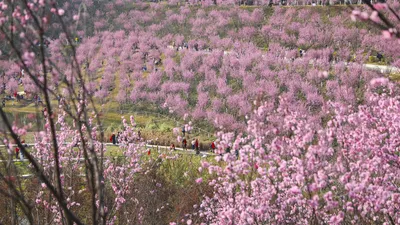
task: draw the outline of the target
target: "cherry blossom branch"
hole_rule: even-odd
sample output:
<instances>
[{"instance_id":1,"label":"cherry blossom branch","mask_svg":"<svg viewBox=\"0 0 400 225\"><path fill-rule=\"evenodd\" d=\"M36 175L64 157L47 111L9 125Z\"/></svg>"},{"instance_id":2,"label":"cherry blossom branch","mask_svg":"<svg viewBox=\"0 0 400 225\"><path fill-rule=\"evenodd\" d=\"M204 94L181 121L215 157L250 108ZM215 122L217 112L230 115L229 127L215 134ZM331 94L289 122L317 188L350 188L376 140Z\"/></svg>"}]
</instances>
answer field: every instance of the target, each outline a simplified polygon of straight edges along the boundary
<instances>
[{"instance_id":1,"label":"cherry blossom branch","mask_svg":"<svg viewBox=\"0 0 400 225\"><path fill-rule=\"evenodd\" d=\"M64 199L61 197L56 189L51 183L48 179L39 165L33 157L26 149L19 139L17 134L14 131L6 116L5 112L0 108L0 115L10 133L11 137L15 140L17 145L32 165L38 177L44 182L46 186L52 194L57 200L60 205L66 214L66 216L70 218L71 220L77 224L82 224L80 220L70 211L67 206Z\"/></svg>"}]
</instances>

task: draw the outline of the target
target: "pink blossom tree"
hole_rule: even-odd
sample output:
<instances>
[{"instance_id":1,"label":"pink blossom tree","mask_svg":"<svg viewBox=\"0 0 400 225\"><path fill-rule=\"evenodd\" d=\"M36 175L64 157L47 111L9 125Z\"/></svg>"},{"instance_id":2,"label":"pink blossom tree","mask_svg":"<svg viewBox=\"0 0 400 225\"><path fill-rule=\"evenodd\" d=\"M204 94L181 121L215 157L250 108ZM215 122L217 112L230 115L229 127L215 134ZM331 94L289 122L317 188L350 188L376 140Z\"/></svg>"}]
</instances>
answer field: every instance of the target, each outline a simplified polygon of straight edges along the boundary
<instances>
[{"instance_id":1,"label":"pink blossom tree","mask_svg":"<svg viewBox=\"0 0 400 225\"><path fill-rule=\"evenodd\" d=\"M353 111L342 104L332 104L330 110L334 115L325 128L312 128L307 117L280 107L273 113L269 113L269 103L262 105L248 122L248 134L235 137L230 133L220 134L218 149L222 154L229 144L231 152L217 157L217 161L224 161L225 166L216 165L203 160L202 171L216 174L216 178L210 180L208 184L214 188L213 196L206 196L199 212L204 222L213 223L278 223L292 221L304 223L328 223L332 224L351 223L367 223L373 221L388 224L396 224L400 217L397 210L400 206L397 181L399 170L396 163L397 151L395 146L398 142L396 132L396 120L399 108L397 97L392 84L388 84L387 80L379 78L371 81L368 105L359 106L358 111ZM376 94L373 89L383 86L388 85L387 94Z\"/></svg>"}]
</instances>

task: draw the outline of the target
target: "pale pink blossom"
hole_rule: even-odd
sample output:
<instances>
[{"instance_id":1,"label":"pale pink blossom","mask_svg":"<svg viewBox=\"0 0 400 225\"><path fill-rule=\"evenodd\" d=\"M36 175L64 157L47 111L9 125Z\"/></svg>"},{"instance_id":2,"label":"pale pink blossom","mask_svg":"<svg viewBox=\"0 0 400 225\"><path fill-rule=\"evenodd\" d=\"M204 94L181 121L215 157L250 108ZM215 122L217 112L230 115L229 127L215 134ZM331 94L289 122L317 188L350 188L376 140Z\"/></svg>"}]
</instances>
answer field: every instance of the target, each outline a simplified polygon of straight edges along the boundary
<instances>
[{"instance_id":1,"label":"pale pink blossom","mask_svg":"<svg viewBox=\"0 0 400 225\"><path fill-rule=\"evenodd\" d=\"M58 15L63 16L65 13L64 9L58 9Z\"/></svg>"},{"instance_id":2,"label":"pale pink blossom","mask_svg":"<svg viewBox=\"0 0 400 225\"><path fill-rule=\"evenodd\" d=\"M391 39L392 37L392 33L391 32L387 30L383 30L382 32L382 36L386 39Z\"/></svg>"},{"instance_id":3,"label":"pale pink blossom","mask_svg":"<svg viewBox=\"0 0 400 225\"><path fill-rule=\"evenodd\" d=\"M370 18L372 21L377 23L380 22L380 17L379 19L378 12L377 11L373 11L370 16Z\"/></svg>"}]
</instances>

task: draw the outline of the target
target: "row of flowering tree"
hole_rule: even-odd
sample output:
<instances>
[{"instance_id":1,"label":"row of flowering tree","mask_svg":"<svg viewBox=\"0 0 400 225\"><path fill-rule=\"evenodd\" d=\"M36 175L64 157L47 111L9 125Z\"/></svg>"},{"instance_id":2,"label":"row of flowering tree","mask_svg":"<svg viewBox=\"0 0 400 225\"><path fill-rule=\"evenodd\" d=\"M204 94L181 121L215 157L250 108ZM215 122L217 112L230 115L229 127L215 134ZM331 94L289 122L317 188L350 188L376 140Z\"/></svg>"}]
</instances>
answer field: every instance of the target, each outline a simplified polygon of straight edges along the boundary
<instances>
[{"instance_id":1,"label":"row of flowering tree","mask_svg":"<svg viewBox=\"0 0 400 225\"><path fill-rule=\"evenodd\" d=\"M288 106L287 99L280 99L281 106L271 113L269 103L264 104L256 110L254 115L248 122L246 134L235 137L229 133L220 135L220 151L224 151L223 146L232 142L232 152L216 159L225 163L211 164L205 161L201 164L203 173L216 174L216 178L208 181L214 189L213 196L206 196L198 213L209 224L258 224L262 223L275 224L289 223L304 224L396 224L400 223L399 162L398 134L399 130L399 106L398 88L386 79L378 78L372 80L367 91L368 101L356 109L340 103L330 103L325 112L333 116L323 127L316 123L313 118L292 110ZM238 151L238 157L233 153Z\"/></svg>"},{"instance_id":2,"label":"row of flowering tree","mask_svg":"<svg viewBox=\"0 0 400 225\"><path fill-rule=\"evenodd\" d=\"M224 126L229 129L243 127L244 117L252 111L252 101L262 100L269 96L273 99L282 94L288 94L310 109L312 104L319 105L326 99L347 99L353 106L363 101L363 84L376 75L365 70L362 65L378 52L383 55L388 63L398 64L398 48L395 40L381 40L378 30L369 31L342 19L344 12L326 17L310 9L275 9L271 17L266 22L262 10L256 9L251 12L234 8L230 10L215 10L208 12L202 9L196 11L184 5L175 13L158 5L151 5L149 19L142 11L136 10L118 16L113 22L126 28L115 32L100 32L95 36L84 40L78 49L78 60L87 65L86 71L91 79L88 88L97 97L103 101L117 101L124 104L142 102L166 107L168 111L182 116L188 112L192 118L197 120L205 118L216 127ZM179 34L172 35L165 32L177 30L183 33L189 32L197 39L187 39ZM268 48L268 52L262 51L255 43L260 39ZM306 49L306 54L301 56L298 49ZM306 23L300 21L306 21L309 16L311 21ZM112 82L116 77L120 82ZM392 44L385 45L387 41ZM324 81L321 86L320 80Z\"/></svg>"},{"instance_id":3,"label":"row of flowering tree","mask_svg":"<svg viewBox=\"0 0 400 225\"><path fill-rule=\"evenodd\" d=\"M168 0L169 5L176 5L188 3L192 5L211 6L217 5L220 6L229 6L240 5L255 6L253 5L260 6L268 6L281 5L300 6L311 5L315 6L320 5L335 5L358 4L364 4L363 0L314 0L316 1L310 0L208 0L204 1L194 0L183 1L177 0ZM378 0L373 0L374 3L383 2Z\"/></svg>"}]
</instances>

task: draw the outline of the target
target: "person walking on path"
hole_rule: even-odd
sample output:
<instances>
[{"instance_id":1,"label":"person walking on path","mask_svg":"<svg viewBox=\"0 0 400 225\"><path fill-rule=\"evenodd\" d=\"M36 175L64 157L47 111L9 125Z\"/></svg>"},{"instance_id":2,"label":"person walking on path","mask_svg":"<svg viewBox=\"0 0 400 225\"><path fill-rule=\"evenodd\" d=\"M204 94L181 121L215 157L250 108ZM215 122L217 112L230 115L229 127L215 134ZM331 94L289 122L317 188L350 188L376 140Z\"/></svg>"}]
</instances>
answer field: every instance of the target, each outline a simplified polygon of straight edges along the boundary
<instances>
[{"instance_id":1,"label":"person walking on path","mask_svg":"<svg viewBox=\"0 0 400 225\"><path fill-rule=\"evenodd\" d=\"M115 134L112 134L111 138L110 136L110 142L112 142L115 146L116 142L116 138Z\"/></svg>"},{"instance_id":2,"label":"person walking on path","mask_svg":"<svg viewBox=\"0 0 400 225\"><path fill-rule=\"evenodd\" d=\"M199 154L200 153L199 148L199 143L198 139L196 139L195 144L196 154Z\"/></svg>"},{"instance_id":3,"label":"person walking on path","mask_svg":"<svg viewBox=\"0 0 400 225\"><path fill-rule=\"evenodd\" d=\"M382 61L383 57L384 56L380 53L377 53L377 58L379 61L380 63Z\"/></svg>"},{"instance_id":4,"label":"person walking on path","mask_svg":"<svg viewBox=\"0 0 400 225\"><path fill-rule=\"evenodd\" d=\"M20 152L20 159L21 161L24 160L24 154L21 150ZM25 150L28 146L25 142L24 138L21 142L21 143L25 148Z\"/></svg>"},{"instance_id":5,"label":"person walking on path","mask_svg":"<svg viewBox=\"0 0 400 225\"><path fill-rule=\"evenodd\" d=\"M15 149L16 155L16 159L19 159L19 156L20 150L17 146Z\"/></svg>"},{"instance_id":6,"label":"person walking on path","mask_svg":"<svg viewBox=\"0 0 400 225\"><path fill-rule=\"evenodd\" d=\"M214 142L212 142L210 148L211 146L211 152L213 152L214 154L216 147Z\"/></svg>"},{"instance_id":7,"label":"person walking on path","mask_svg":"<svg viewBox=\"0 0 400 225\"><path fill-rule=\"evenodd\" d=\"M192 145L192 150L195 150L195 139L193 139L191 143Z\"/></svg>"},{"instance_id":8,"label":"person walking on path","mask_svg":"<svg viewBox=\"0 0 400 225\"><path fill-rule=\"evenodd\" d=\"M187 150L187 142L186 138L183 138L182 142L182 146L184 150Z\"/></svg>"},{"instance_id":9,"label":"person walking on path","mask_svg":"<svg viewBox=\"0 0 400 225\"><path fill-rule=\"evenodd\" d=\"M23 161L24 159L24 155L22 151L20 151L19 157L20 155L20 160Z\"/></svg>"}]
</instances>

